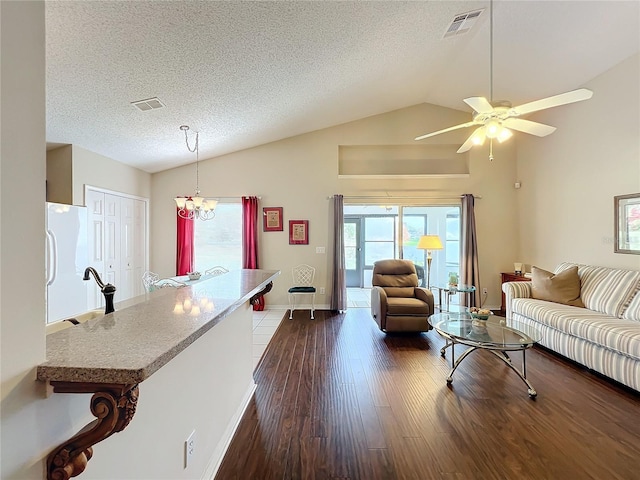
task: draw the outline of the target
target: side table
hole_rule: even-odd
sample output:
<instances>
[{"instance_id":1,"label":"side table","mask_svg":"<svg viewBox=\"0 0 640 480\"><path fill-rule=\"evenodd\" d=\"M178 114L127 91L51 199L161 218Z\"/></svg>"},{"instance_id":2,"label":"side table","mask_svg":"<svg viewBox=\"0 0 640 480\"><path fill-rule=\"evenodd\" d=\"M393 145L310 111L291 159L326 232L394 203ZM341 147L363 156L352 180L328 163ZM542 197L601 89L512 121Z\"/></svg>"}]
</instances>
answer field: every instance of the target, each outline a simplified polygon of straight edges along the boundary
<instances>
[{"instance_id":1,"label":"side table","mask_svg":"<svg viewBox=\"0 0 640 480\"><path fill-rule=\"evenodd\" d=\"M450 296L460 293L465 294L465 306L469 307L470 295L476 291L476 286L470 285L460 284L456 286L448 285L432 285L431 288L438 290L438 299L439 301L438 306L441 312L449 312L450 304ZM444 292L445 296L446 304L446 309L443 308L443 301L442 296Z\"/></svg>"}]
</instances>

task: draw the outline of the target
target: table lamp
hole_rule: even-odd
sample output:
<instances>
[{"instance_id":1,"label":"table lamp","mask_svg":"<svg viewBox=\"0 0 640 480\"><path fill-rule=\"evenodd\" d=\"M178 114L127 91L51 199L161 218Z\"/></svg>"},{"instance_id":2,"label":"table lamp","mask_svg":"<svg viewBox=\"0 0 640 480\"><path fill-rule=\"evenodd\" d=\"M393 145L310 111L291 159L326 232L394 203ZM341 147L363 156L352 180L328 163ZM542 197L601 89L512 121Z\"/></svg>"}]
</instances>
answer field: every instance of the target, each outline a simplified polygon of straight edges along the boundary
<instances>
[{"instance_id":1,"label":"table lamp","mask_svg":"<svg viewBox=\"0 0 640 480\"><path fill-rule=\"evenodd\" d=\"M431 251L434 250L439 250L444 248L440 239L439 235L423 235L419 240L417 247L419 249L427 250L427 288L430 288L430 269L432 260Z\"/></svg>"}]
</instances>

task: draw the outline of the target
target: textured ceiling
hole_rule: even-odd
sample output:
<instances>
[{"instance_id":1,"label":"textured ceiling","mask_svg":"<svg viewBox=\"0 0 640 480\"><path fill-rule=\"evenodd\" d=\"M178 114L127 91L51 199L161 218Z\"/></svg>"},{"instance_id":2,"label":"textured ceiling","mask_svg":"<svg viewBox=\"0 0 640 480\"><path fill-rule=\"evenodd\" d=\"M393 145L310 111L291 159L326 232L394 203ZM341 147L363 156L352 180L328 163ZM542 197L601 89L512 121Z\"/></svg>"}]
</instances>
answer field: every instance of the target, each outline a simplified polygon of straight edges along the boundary
<instances>
[{"instance_id":1,"label":"textured ceiling","mask_svg":"<svg viewBox=\"0 0 640 480\"><path fill-rule=\"evenodd\" d=\"M200 133L200 158L212 157L380 113L425 102L471 112L461 100L469 96L490 95L489 1L342 2L56 1L46 1L47 80L47 140L49 144L74 144L152 173L195 161L187 150L179 126L186 123ZM636 1L495 1L494 6L494 99L509 99L514 105L575 89L640 50L640 3ZM442 39L454 15L485 7L475 27L468 34ZM167 107L141 113L130 102L157 96Z\"/></svg>"}]
</instances>

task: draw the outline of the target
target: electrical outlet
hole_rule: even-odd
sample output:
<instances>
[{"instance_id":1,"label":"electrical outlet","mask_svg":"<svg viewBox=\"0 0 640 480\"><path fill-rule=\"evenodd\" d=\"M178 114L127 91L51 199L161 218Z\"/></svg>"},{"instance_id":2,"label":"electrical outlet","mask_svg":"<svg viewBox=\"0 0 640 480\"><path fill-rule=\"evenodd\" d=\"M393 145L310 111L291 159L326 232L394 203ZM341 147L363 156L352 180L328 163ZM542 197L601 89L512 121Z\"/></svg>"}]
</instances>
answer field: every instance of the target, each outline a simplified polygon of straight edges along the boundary
<instances>
[{"instance_id":1,"label":"electrical outlet","mask_svg":"<svg viewBox=\"0 0 640 480\"><path fill-rule=\"evenodd\" d=\"M487 289L488 288L483 288L482 291L483 295L487 295L488 294Z\"/></svg>"},{"instance_id":2,"label":"electrical outlet","mask_svg":"<svg viewBox=\"0 0 640 480\"><path fill-rule=\"evenodd\" d=\"M319 293L320 295L324 295L325 293L325 289L324 287L320 287L319 289Z\"/></svg>"},{"instance_id":3,"label":"electrical outlet","mask_svg":"<svg viewBox=\"0 0 640 480\"><path fill-rule=\"evenodd\" d=\"M189 465L190 461L191 461L194 454L195 444L195 430L193 430L189 437L185 440L184 445L184 468L186 469Z\"/></svg>"}]
</instances>

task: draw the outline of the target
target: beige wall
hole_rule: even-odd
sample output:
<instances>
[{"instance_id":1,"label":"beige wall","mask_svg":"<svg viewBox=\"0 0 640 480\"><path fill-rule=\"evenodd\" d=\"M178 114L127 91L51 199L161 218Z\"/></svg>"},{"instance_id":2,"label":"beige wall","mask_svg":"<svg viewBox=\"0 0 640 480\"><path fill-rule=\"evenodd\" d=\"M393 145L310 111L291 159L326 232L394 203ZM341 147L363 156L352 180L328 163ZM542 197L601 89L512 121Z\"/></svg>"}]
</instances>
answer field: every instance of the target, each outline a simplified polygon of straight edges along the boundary
<instances>
[{"instance_id":1,"label":"beige wall","mask_svg":"<svg viewBox=\"0 0 640 480\"><path fill-rule=\"evenodd\" d=\"M66 145L46 152L46 165L47 187L46 197L49 202L68 204L73 204L73 176L72 145Z\"/></svg>"},{"instance_id":2,"label":"beige wall","mask_svg":"<svg viewBox=\"0 0 640 480\"><path fill-rule=\"evenodd\" d=\"M284 212L285 232L260 232L260 267L270 269L280 269L283 273L266 299L269 305L286 305L292 267L300 263L307 263L317 268L316 284L329 292L331 287L332 229L332 201L327 198L332 195L383 197L387 194L398 197L450 196L454 204L461 193L471 193L483 197L475 203L479 236L481 279L490 292L486 305L500 306L499 271L512 270L512 263L517 260L516 195L513 185L516 171L515 142L495 147L495 161L488 161L488 148L472 151L469 157L469 176L453 178L338 179L338 146L343 145L413 145L416 135L468 121L471 114L432 105L422 104L291 138L201 162L200 167L200 185L203 195L226 197L248 195L262 196L261 206L283 206ZM195 168L193 164L152 175L151 236L151 269L163 276L175 274L175 208L172 197L192 192L195 186ZM308 246L288 244L287 222L292 219L307 219L310 223L310 242ZM456 149L472 131L465 129L436 137L422 143L454 145ZM317 303L324 306L330 304L329 295L318 296ZM316 246L325 246L327 254L315 254Z\"/></svg>"},{"instance_id":3,"label":"beige wall","mask_svg":"<svg viewBox=\"0 0 640 480\"><path fill-rule=\"evenodd\" d=\"M0 2L0 56L2 64L0 83L1 118L0 233L0 289L1 441L0 478L39 478L25 474L24 465L32 464L42 448L36 426L40 420L37 409L23 407L37 397L35 366L45 360L44 248L45 202L45 54L44 3L35 2Z\"/></svg>"},{"instance_id":4,"label":"beige wall","mask_svg":"<svg viewBox=\"0 0 640 480\"><path fill-rule=\"evenodd\" d=\"M46 152L47 172L47 201L77 205L85 205L84 192L86 185L92 186L140 197L149 198L151 187L151 174L74 145L66 145Z\"/></svg>"},{"instance_id":5,"label":"beige wall","mask_svg":"<svg viewBox=\"0 0 640 480\"><path fill-rule=\"evenodd\" d=\"M640 75L639 56L635 55L586 84L594 93L590 100L541 112L531 119L558 127L556 132L545 138L521 136L517 144L518 174L523 186L518 192L520 244L518 257L520 261L550 270L563 261L636 269L640 269L640 255L614 254L614 196L640 192Z\"/></svg>"},{"instance_id":6,"label":"beige wall","mask_svg":"<svg viewBox=\"0 0 640 480\"><path fill-rule=\"evenodd\" d=\"M140 197L149 198L151 191L151 174L121 163L117 161L74 145L73 146L73 205L84 205L84 186L88 185Z\"/></svg>"}]
</instances>

